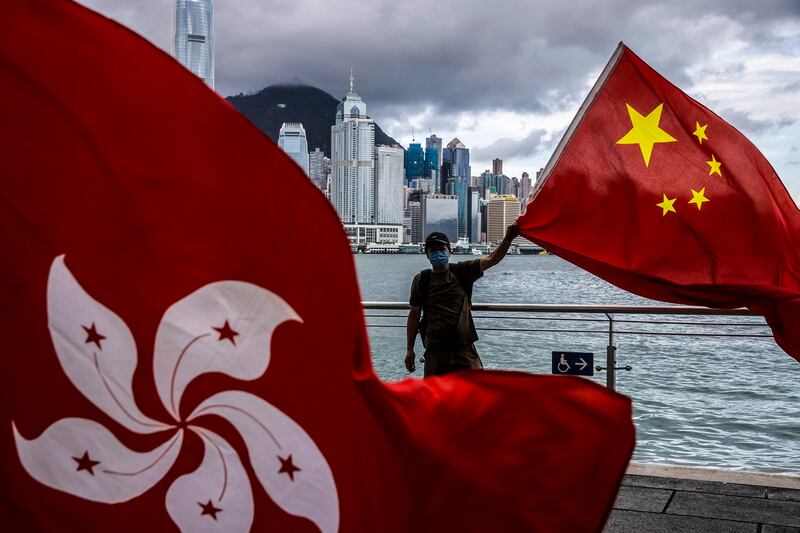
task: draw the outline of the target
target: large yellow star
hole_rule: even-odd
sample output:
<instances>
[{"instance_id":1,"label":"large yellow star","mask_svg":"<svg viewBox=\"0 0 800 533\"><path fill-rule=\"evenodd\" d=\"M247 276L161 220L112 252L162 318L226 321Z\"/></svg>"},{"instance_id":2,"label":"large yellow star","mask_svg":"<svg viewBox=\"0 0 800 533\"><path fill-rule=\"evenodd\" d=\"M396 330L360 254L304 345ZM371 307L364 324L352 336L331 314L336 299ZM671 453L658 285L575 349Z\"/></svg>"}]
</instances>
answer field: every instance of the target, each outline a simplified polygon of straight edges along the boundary
<instances>
[{"instance_id":1,"label":"large yellow star","mask_svg":"<svg viewBox=\"0 0 800 533\"><path fill-rule=\"evenodd\" d=\"M711 175L715 173L721 176L721 169L720 171L721 162L720 162L716 160L714 155L712 153L712 160L708 161L707 162L707 163L710 167L709 175Z\"/></svg>"},{"instance_id":2,"label":"large yellow star","mask_svg":"<svg viewBox=\"0 0 800 533\"><path fill-rule=\"evenodd\" d=\"M676 139L671 136L659 127L659 123L663 107L663 103L659 105L646 116L641 115L639 112L626 103L627 110L633 127L629 132L615 143L618 144L638 144L640 148L646 168L648 166L653 147L655 143L676 142Z\"/></svg>"},{"instance_id":3,"label":"large yellow star","mask_svg":"<svg viewBox=\"0 0 800 533\"><path fill-rule=\"evenodd\" d=\"M705 131L707 127L707 124L701 126L696 120L696 130L692 133L698 138L700 145L704 139L708 141Z\"/></svg>"},{"instance_id":4,"label":"large yellow star","mask_svg":"<svg viewBox=\"0 0 800 533\"><path fill-rule=\"evenodd\" d=\"M666 216L667 212L677 212L673 206L673 205L677 198L673 199L668 199L666 195L667 194L663 194L663 201L655 205L662 208L663 211L662 216Z\"/></svg>"},{"instance_id":5,"label":"large yellow star","mask_svg":"<svg viewBox=\"0 0 800 533\"><path fill-rule=\"evenodd\" d=\"M691 204L696 204L699 210L701 210L702 203L710 201L709 199L704 196L705 191L704 186L699 192L692 189L691 190L693 197L688 203Z\"/></svg>"}]
</instances>

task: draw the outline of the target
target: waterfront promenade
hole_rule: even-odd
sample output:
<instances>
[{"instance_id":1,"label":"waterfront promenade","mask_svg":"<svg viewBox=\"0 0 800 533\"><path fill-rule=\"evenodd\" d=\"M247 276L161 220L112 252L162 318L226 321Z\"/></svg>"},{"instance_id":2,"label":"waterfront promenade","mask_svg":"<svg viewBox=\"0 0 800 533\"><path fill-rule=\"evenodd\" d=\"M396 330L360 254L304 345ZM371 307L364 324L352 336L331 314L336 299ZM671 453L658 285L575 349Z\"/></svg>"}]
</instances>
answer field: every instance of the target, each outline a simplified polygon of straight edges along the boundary
<instances>
[{"instance_id":1,"label":"waterfront promenade","mask_svg":"<svg viewBox=\"0 0 800 533\"><path fill-rule=\"evenodd\" d=\"M651 533L673 533L720 532L733 533L779 533L800 532L800 476L743 472L738 471L631 463L622 484L611 515L604 531L608 533L646 532Z\"/></svg>"}]
</instances>

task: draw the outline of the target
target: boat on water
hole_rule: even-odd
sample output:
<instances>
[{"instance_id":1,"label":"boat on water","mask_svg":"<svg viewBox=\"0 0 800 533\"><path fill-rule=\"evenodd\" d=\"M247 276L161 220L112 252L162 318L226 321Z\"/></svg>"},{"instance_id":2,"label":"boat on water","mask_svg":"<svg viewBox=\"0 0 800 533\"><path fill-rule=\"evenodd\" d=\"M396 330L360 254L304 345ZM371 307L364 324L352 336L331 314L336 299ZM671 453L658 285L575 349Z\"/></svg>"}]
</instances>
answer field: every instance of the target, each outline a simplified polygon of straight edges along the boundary
<instances>
[{"instance_id":1,"label":"boat on water","mask_svg":"<svg viewBox=\"0 0 800 533\"><path fill-rule=\"evenodd\" d=\"M400 246L400 254L420 254L424 253L422 247L422 245L418 244L404 244Z\"/></svg>"},{"instance_id":2,"label":"boat on water","mask_svg":"<svg viewBox=\"0 0 800 533\"><path fill-rule=\"evenodd\" d=\"M534 243L526 242L518 245L518 249L520 254L525 255L547 255L546 251L540 246Z\"/></svg>"},{"instance_id":3,"label":"boat on water","mask_svg":"<svg viewBox=\"0 0 800 533\"><path fill-rule=\"evenodd\" d=\"M370 254L419 254L423 253L422 248L420 244L407 244L385 243L371 243L362 247L363 253ZM352 253L358 253L358 250L353 250L352 245L351 247Z\"/></svg>"}]
</instances>

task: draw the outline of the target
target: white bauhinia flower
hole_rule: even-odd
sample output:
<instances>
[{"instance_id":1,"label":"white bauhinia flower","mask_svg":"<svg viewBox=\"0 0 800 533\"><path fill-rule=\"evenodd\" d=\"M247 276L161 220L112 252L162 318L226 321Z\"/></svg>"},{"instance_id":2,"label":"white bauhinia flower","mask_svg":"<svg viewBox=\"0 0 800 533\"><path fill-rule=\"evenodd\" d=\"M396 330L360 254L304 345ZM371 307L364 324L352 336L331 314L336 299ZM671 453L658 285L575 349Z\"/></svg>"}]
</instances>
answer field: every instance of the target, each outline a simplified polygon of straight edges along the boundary
<instances>
[{"instance_id":1,"label":"white bauhinia flower","mask_svg":"<svg viewBox=\"0 0 800 533\"><path fill-rule=\"evenodd\" d=\"M58 359L67 377L84 396L109 417L131 431L142 434L165 432L165 442L150 452L141 453L128 449L110 430L94 420L71 417L56 421L37 438L25 439L12 422L12 430L21 464L34 479L45 485L87 500L111 504L128 501L148 491L167 474L180 453L186 430L196 433L205 445L203 460L195 471L177 478L167 491L165 505L171 519L184 531L250 531L254 514L254 499L251 481L236 450L219 435L197 424L195 419L209 414L226 418L241 435L258 482L279 507L290 514L310 519L324 533L339 530L339 498L331 468L310 436L291 418L258 396L235 390L221 392L203 401L188 417L181 417L181 399L186 388L196 377L209 372L223 373L240 380L254 380L263 375L269 365L271 337L276 327L288 320L302 321L295 311L278 295L255 285L239 281L223 281L207 284L168 308L157 330L153 363L154 381L160 399L173 420L167 423L149 418L139 410L132 391L132 379L138 360L134 337L122 318L88 295L65 265L63 255L53 260L48 280L47 301L48 323Z\"/></svg>"}]
</instances>

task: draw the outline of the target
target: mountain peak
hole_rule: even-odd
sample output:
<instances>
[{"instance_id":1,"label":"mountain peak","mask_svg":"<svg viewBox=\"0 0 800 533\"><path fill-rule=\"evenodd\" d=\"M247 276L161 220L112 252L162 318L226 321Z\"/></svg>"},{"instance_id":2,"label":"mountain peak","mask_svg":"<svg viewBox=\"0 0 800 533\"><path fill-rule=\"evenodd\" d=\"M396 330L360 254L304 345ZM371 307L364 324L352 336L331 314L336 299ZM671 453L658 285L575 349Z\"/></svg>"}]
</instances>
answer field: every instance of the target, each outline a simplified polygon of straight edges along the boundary
<instances>
[{"instance_id":1,"label":"mountain peak","mask_svg":"<svg viewBox=\"0 0 800 533\"><path fill-rule=\"evenodd\" d=\"M306 132L309 151L319 148L330 157L330 128L335 122L336 108L339 101L327 92L315 87L298 83L272 85L252 94L241 94L228 97L227 101L274 141L277 142L281 125L285 122L301 122ZM375 127L375 144L394 145L398 143L382 131L376 122Z\"/></svg>"}]
</instances>

